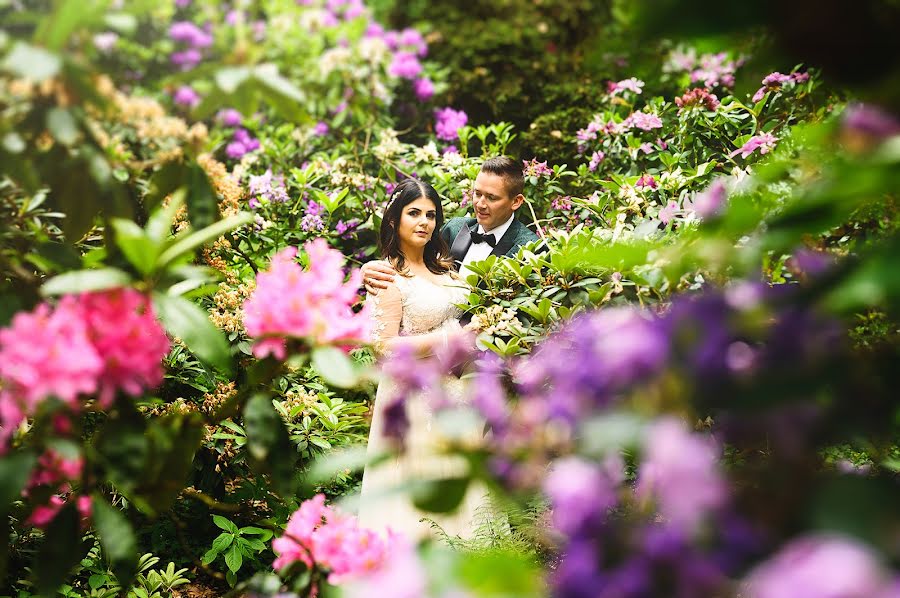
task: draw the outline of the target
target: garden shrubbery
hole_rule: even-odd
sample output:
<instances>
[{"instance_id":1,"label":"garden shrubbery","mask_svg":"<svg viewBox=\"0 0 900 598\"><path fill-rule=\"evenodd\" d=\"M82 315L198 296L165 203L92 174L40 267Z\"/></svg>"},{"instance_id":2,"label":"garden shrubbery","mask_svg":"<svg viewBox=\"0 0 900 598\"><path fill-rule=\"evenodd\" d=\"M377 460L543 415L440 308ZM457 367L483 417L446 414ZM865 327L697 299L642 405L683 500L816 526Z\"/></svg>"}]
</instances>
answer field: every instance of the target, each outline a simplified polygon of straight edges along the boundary
<instances>
[{"instance_id":1,"label":"garden shrubbery","mask_svg":"<svg viewBox=\"0 0 900 598\"><path fill-rule=\"evenodd\" d=\"M380 23L362 0L267 0L224 7L204 0L109 5L62 0L41 6L3 5L0 45L0 515L9 539L0 553L0 592L15 595L166 596L201 586L214 593L366 595L389 588L393 595L639 596L784 595L886 597L896 590L898 410L890 380L898 356L897 201L900 126L895 115L830 82L847 80L828 58L776 54L779 32L745 31L730 42L647 39L658 15L642 5L542 2L377 4ZM416 503L447 512L476 480L494 489L504 522L480 526L475 542L418 547L359 528L346 508L326 504L355 494L375 380L356 266L377 256L376 239L386 199L401 179L418 176L436 186L448 217L470 213L473 181L486 157L522 152L526 202L517 216L541 237L513 258L491 258L472 265L467 309L478 348L454 347L472 405L439 409L438 420L451 429L476 415L490 425L490 442L447 444L469 464L466 475L416 489ZM410 393L440 389L448 364L399 354L390 366ZM702 19L697 30L716 34L715 21Z\"/></svg>"}]
</instances>

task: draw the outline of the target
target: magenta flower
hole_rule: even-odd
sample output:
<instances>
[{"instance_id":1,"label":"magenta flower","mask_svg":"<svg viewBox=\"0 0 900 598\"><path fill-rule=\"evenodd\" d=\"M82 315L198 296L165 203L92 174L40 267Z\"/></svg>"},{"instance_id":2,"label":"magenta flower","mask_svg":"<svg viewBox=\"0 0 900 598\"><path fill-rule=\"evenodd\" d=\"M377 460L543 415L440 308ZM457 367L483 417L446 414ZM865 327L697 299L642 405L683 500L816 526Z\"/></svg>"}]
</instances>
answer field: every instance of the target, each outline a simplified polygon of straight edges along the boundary
<instances>
[{"instance_id":1,"label":"magenta flower","mask_svg":"<svg viewBox=\"0 0 900 598\"><path fill-rule=\"evenodd\" d=\"M18 312L7 328L0 329L0 376L3 391L0 395L3 435L8 436L23 418L33 413L40 401L52 396L74 407L79 395L95 393L98 387L98 378L105 364L90 341L87 327L79 312L77 297L67 296L62 299L54 310L48 303L39 304L32 312Z\"/></svg>"},{"instance_id":2,"label":"magenta flower","mask_svg":"<svg viewBox=\"0 0 900 598\"><path fill-rule=\"evenodd\" d=\"M274 175L271 169L267 169L265 173L261 175L250 175L248 185L248 192L251 197L249 203L250 207L255 208L260 206L262 202L271 202L284 203L290 200L284 183L284 179L283 175Z\"/></svg>"},{"instance_id":3,"label":"magenta flower","mask_svg":"<svg viewBox=\"0 0 900 598\"><path fill-rule=\"evenodd\" d=\"M99 375L99 404L105 408L112 404L116 391L120 390L131 396L137 396L147 388L153 388L162 383L164 371L161 362L170 349L168 337L156 317L151 302L146 295L130 288L121 288L103 292L82 294L79 299L79 309L87 326L89 338L103 363L103 368Z\"/></svg>"},{"instance_id":4,"label":"magenta flower","mask_svg":"<svg viewBox=\"0 0 900 598\"><path fill-rule=\"evenodd\" d=\"M243 120L243 117L240 112L232 108L228 108L219 111L217 114L216 119L223 125L227 127L239 127Z\"/></svg>"},{"instance_id":5,"label":"magenta flower","mask_svg":"<svg viewBox=\"0 0 900 598\"><path fill-rule=\"evenodd\" d=\"M199 49L210 47L213 43L213 39L211 35L203 30L193 23L189 21L174 22L170 27L169 32L170 38L174 41L184 43L192 48Z\"/></svg>"},{"instance_id":6,"label":"magenta flower","mask_svg":"<svg viewBox=\"0 0 900 598\"><path fill-rule=\"evenodd\" d=\"M410 49L416 53L419 57L424 57L427 53L427 44L419 31L412 28L407 28L400 32L397 42L399 47L405 47Z\"/></svg>"},{"instance_id":7,"label":"magenta flower","mask_svg":"<svg viewBox=\"0 0 900 598\"><path fill-rule=\"evenodd\" d=\"M239 128L234 131L233 141L226 146L226 155L230 158L235 159L239 159L247 153L254 151L260 147L260 143L258 139L252 138L247 130L242 128Z\"/></svg>"},{"instance_id":8,"label":"magenta flower","mask_svg":"<svg viewBox=\"0 0 900 598\"><path fill-rule=\"evenodd\" d=\"M435 110L435 115L436 119L435 126L435 130L436 136L440 139L448 141L455 141L458 137L458 130L467 124L468 118L465 112L461 110L455 110L449 106L444 108Z\"/></svg>"},{"instance_id":9,"label":"magenta flower","mask_svg":"<svg viewBox=\"0 0 900 598\"><path fill-rule=\"evenodd\" d=\"M874 105L858 103L853 103L846 108L842 115L844 129L850 131L863 134L878 139L884 139L896 135L900 135L900 121L892 114Z\"/></svg>"},{"instance_id":10,"label":"magenta flower","mask_svg":"<svg viewBox=\"0 0 900 598\"><path fill-rule=\"evenodd\" d=\"M426 77L419 77L413 83L413 87L416 97L421 101L428 101L434 94L434 86L432 81Z\"/></svg>"},{"instance_id":11,"label":"magenta flower","mask_svg":"<svg viewBox=\"0 0 900 598\"><path fill-rule=\"evenodd\" d=\"M595 171L599 164L603 161L605 157L605 153L601 151L597 151L592 154L588 168L591 172Z\"/></svg>"},{"instance_id":12,"label":"magenta flower","mask_svg":"<svg viewBox=\"0 0 900 598\"><path fill-rule=\"evenodd\" d=\"M305 271L294 259L296 248L290 247L282 250L273 257L269 270L257 274L257 289L243 304L244 322L248 335L257 339L253 349L255 355L261 358L271 354L281 360L287 356L286 338L306 339L317 344L364 342L370 338L372 322L367 307L355 314L350 307L358 300L357 292L361 284L361 273L355 269L345 284L343 270L344 258L338 251L330 248L324 239L319 238L304 245L311 266Z\"/></svg>"},{"instance_id":13,"label":"magenta flower","mask_svg":"<svg viewBox=\"0 0 900 598\"><path fill-rule=\"evenodd\" d=\"M329 133L330 129L327 123L323 122L324 121L320 121L312 128L313 135L321 137L326 135Z\"/></svg>"},{"instance_id":14,"label":"magenta flower","mask_svg":"<svg viewBox=\"0 0 900 598\"><path fill-rule=\"evenodd\" d=\"M272 566L278 571L298 560L310 568L316 567L328 572L328 583L335 585L367 576L379 570L391 554L393 537L383 538L371 530L360 528L356 519L324 504L324 495L318 494L314 498L304 501L290 518L283 535L273 541L273 550L278 556Z\"/></svg>"},{"instance_id":15,"label":"magenta flower","mask_svg":"<svg viewBox=\"0 0 900 598\"><path fill-rule=\"evenodd\" d=\"M646 187L652 189L658 189L658 184L653 175L645 174L638 179L635 184L636 187Z\"/></svg>"},{"instance_id":16,"label":"magenta flower","mask_svg":"<svg viewBox=\"0 0 900 598\"><path fill-rule=\"evenodd\" d=\"M642 499L654 498L661 515L675 525L689 532L712 511L724 505L727 498L727 489L725 481L718 469L718 451L707 439L692 433L679 421L673 418L666 418L658 421L646 430L644 442L644 458L639 468L636 495Z\"/></svg>"},{"instance_id":17,"label":"magenta flower","mask_svg":"<svg viewBox=\"0 0 900 598\"><path fill-rule=\"evenodd\" d=\"M553 174L553 170L547 166L547 161L542 162L538 162L536 158L534 158L530 161L523 161L523 174L526 176L532 176L537 177L550 176Z\"/></svg>"},{"instance_id":18,"label":"magenta flower","mask_svg":"<svg viewBox=\"0 0 900 598\"><path fill-rule=\"evenodd\" d=\"M200 51L196 49L190 48L185 50L177 52L173 52L170 56L170 61L175 65L180 67L182 71L190 70L202 61L202 55Z\"/></svg>"},{"instance_id":19,"label":"magenta flower","mask_svg":"<svg viewBox=\"0 0 900 598\"><path fill-rule=\"evenodd\" d=\"M414 80L422 71L422 66L415 54L404 51L399 51L394 54L391 64L388 67L387 71L390 76Z\"/></svg>"},{"instance_id":20,"label":"magenta flower","mask_svg":"<svg viewBox=\"0 0 900 598\"><path fill-rule=\"evenodd\" d=\"M769 153L775 146L778 139L770 133L764 133L752 137L741 147L730 153L727 157L731 158L740 153L742 158L746 158L751 155L754 151L759 150L759 154L763 155Z\"/></svg>"},{"instance_id":21,"label":"magenta flower","mask_svg":"<svg viewBox=\"0 0 900 598\"><path fill-rule=\"evenodd\" d=\"M191 108L200 103L201 99L195 90L189 86L185 85L177 89L173 96L173 100L175 104Z\"/></svg>"}]
</instances>

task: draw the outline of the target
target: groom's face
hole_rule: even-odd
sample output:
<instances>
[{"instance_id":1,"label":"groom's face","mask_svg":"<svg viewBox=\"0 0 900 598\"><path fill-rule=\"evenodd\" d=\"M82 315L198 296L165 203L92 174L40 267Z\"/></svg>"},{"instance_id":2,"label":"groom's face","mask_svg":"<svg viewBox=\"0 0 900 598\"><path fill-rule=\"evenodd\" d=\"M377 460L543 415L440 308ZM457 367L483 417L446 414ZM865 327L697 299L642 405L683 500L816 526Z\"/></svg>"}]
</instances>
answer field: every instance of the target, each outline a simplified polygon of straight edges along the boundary
<instances>
[{"instance_id":1,"label":"groom's face","mask_svg":"<svg viewBox=\"0 0 900 598\"><path fill-rule=\"evenodd\" d=\"M476 177L473 190L473 205L476 219L485 231L489 231L505 223L522 203L524 198L521 194L514 196L510 195L506 181L503 177L492 173L480 172Z\"/></svg>"}]
</instances>

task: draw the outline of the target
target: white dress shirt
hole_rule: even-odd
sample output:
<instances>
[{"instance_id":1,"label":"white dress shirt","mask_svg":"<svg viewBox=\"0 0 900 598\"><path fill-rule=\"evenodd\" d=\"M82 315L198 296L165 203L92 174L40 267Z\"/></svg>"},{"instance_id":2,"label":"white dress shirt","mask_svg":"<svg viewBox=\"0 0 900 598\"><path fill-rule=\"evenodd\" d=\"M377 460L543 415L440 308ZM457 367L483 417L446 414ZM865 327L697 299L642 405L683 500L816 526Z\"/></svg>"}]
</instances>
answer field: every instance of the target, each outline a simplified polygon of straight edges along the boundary
<instances>
[{"instance_id":1,"label":"white dress shirt","mask_svg":"<svg viewBox=\"0 0 900 598\"><path fill-rule=\"evenodd\" d=\"M470 263L484 260L490 255L494 248L485 242L476 243L472 242L464 257L460 269L460 274L464 281L469 273L467 266ZM481 225L478 225L477 232L484 234L492 234L498 243L503 236L512 224L515 215L514 212L506 222L486 232Z\"/></svg>"}]
</instances>

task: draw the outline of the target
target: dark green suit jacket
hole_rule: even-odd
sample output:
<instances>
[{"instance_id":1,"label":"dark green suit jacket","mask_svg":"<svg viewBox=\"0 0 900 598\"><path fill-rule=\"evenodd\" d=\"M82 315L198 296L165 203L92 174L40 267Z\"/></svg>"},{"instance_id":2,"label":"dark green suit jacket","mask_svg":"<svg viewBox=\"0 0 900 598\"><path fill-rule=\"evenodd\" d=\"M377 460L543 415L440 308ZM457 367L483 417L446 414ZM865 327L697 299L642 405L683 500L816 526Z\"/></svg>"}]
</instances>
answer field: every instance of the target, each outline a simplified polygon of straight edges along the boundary
<instances>
[{"instance_id":1,"label":"dark green suit jacket","mask_svg":"<svg viewBox=\"0 0 900 598\"><path fill-rule=\"evenodd\" d=\"M440 233L450 248L450 253L458 268L471 244L471 232L477 230L477 220L472 218L455 217L446 222ZM521 246L534 241L538 239L537 235L514 218L509 228L493 249L490 255L514 257Z\"/></svg>"}]
</instances>

